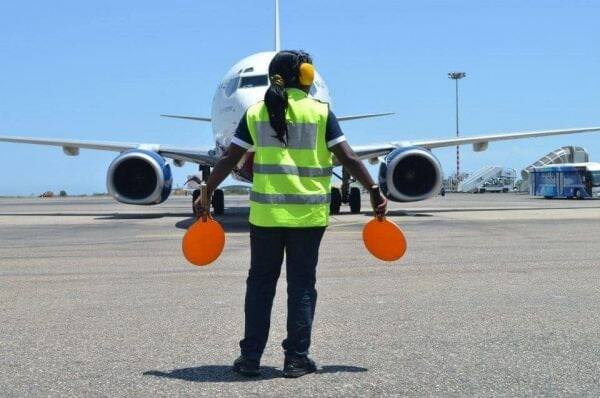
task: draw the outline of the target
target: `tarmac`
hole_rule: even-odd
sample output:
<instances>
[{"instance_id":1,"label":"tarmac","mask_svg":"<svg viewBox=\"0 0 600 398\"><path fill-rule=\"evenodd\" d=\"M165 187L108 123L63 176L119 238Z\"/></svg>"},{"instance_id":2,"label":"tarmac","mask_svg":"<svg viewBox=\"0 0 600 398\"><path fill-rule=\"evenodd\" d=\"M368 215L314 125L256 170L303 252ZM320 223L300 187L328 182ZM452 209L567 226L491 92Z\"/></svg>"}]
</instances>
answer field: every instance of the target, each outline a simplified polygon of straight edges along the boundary
<instances>
[{"instance_id":1,"label":"tarmac","mask_svg":"<svg viewBox=\"0 0 600 398\"><path fill-rule=\"evenodd\" d=\"M546 200L511 194L452 194L417 203L392 203L389 217L404 230L409 244L406 256L396 263L384 263L370 256L363 246L360 233L370 214L343 214L333 217L322 245L318 279L319 296L311 353L321 370L296 380L281 378L283 359L280 343L285 336L285 280L280 280L273 312L270 341L262 361L264 375L257 379L245 379L231 372L230 365L238 355L238 344L243 332L243 304L249 254L247 197L226 197L227 215L220 217L228 234L225 251L217 263L203 268L187 264L181 253L181 238L192 221L189 197L175 197L156 207L132 207L104 198L0 199L0 395L4 397L45 396L329 396L600 396L600 201Z\"/></svg>"}]
</instances>

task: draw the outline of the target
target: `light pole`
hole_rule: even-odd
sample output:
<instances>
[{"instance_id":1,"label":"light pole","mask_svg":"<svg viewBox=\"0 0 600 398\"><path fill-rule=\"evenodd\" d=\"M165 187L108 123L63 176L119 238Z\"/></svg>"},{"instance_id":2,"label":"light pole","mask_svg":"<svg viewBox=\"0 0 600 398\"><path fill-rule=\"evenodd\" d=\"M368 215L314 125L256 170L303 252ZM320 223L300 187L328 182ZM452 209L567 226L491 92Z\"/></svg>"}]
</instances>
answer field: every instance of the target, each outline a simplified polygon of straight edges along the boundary
<instances>
[{"instance_id":1,"label":"light pole","mask_svg":"<svg viewBox=\"0 0 600 398\"><path fill-rule=\"evenodd\" d=\"M466 76L466 72L451 72L447 74L449 78L454 80L455 82L456 109L456 137L459 138L459 100L458 81ZM460 153L459 144L456 147L456 184L458 184L460 173Z\"/></svg>"}]
</instances>

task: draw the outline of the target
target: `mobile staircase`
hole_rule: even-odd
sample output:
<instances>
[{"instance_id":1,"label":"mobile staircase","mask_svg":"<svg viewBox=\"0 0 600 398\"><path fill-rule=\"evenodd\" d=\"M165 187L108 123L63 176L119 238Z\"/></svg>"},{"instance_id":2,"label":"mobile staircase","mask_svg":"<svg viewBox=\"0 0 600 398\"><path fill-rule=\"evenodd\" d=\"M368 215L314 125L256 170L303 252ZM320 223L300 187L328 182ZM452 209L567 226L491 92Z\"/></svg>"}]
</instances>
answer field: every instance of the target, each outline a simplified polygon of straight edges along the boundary
<instances>
[{"instance_id":1,"label":"mobile staircase","mask_svg":"<svg viewBox=\"0 0 600 398\"><path fill-rule=\"evenodd\" d=\"M516 173L514 169L509 169L498 166L486 166L472 174L467 178L459 183L456 191L461 192L477 193L481 192L507 192L513 189Z\"/></svg>"}]
</instances>

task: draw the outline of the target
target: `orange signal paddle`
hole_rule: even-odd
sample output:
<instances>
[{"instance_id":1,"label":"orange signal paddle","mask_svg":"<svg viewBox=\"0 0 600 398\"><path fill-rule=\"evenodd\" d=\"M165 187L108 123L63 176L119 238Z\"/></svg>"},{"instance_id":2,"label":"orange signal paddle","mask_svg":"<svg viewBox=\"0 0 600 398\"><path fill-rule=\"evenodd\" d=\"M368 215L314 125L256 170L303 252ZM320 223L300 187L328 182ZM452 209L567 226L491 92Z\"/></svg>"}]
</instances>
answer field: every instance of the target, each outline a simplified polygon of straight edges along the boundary
<instances>
[{"instance_id":1,"label":"orange signal paddle","mask_svg":"<svg viewBox=\"0 0 600 398\"><path fill-rule=\"evenodd\" d=\"M205 208L202 217L197 220L187 231L183 238L182 245L183 254L190 263L199 266L207 265L213 262L219 257L223 250L225 242L225 234L221 225L210 216L210 205L208 202L208 193L205 183L201 187L202 203Z\"/></svg>"},{"instance_id":2,"label":"orange signal paddle","mask_svg":"<svg viewBox=\"0 0 600 398\"><path fill-rule=\"evenodd\" d=\"M406 253L407 243L404 235L398 226L384 217L378 218L377 217L365 225L363 232L363 241L366 247L371 254L379 259L386 261L394 261L399 259Z\"/></svg>"}]
</instances>

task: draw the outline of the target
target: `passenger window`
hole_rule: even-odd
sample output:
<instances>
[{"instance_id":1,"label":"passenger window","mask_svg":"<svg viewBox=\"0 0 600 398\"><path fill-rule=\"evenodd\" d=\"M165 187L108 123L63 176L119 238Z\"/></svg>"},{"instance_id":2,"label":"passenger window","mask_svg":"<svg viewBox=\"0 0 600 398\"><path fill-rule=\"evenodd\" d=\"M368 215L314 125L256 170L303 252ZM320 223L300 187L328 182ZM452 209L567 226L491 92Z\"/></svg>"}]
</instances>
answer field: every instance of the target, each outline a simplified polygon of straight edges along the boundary
<instances>
[{"instance_id":1,"label":"passenger window","mask_svg":"<svg viewBox=\"0 0 600 398\"><path fill-rule=\"evenodd\" d=\"M250 88L263 86L267 86L268 84L268 76L266 75L257 75L255 76L245 76L241 78L241 81L240 88Z\"/></svg>"}]
</instances>

